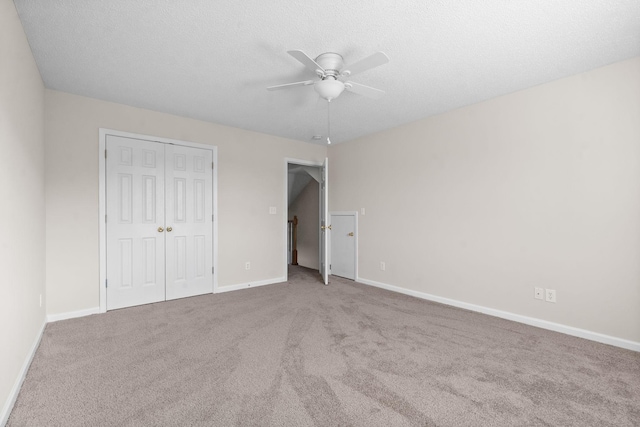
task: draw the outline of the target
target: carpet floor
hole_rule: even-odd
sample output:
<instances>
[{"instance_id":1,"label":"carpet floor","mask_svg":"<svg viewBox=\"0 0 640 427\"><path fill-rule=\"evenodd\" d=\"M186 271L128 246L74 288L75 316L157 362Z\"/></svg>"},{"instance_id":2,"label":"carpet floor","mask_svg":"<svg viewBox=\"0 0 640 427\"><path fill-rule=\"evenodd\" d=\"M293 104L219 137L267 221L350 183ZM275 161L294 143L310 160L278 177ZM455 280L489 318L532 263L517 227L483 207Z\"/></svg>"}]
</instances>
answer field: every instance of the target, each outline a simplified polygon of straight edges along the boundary
<instances>
[{"instance_id":1,"label":"carpet floor","mask_svg":"<svg viewBox=\"0 0 640 427\"><path fill-rule=\"evenodd\" d=\"M330 286L323 286L316 272L300 267L291 269L286 283L214 295L208 295L114 311L103 314L48 324L7 425L12 426L483 426L640 426L640 354L638 353L334 278Z\"/></svg>"}]
</instances>

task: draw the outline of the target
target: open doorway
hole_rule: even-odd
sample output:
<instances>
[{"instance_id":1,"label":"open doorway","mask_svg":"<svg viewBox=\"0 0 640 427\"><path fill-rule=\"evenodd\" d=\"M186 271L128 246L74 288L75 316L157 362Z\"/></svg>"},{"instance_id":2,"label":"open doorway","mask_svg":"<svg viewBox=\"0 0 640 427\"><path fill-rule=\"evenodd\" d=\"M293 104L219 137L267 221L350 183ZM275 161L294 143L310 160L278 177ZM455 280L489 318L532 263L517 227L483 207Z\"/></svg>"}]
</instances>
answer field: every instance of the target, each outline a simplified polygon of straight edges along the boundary
<instances>
[{"instance_id":1,"label":"open doorway","mask_svg":"<svg viewBox=\"0 0 640 427\"><path fill-rule=\"evenodd\" d=\"M286 181L286 209L287 215L286 238L286 254L287 270L291 264L318 270L326 285L328 281L327 269L326 232L325 226L326 218L325 211L326 167L321 164L291 159L287 159L285 163Z\"/></svg>"}]
</instances>

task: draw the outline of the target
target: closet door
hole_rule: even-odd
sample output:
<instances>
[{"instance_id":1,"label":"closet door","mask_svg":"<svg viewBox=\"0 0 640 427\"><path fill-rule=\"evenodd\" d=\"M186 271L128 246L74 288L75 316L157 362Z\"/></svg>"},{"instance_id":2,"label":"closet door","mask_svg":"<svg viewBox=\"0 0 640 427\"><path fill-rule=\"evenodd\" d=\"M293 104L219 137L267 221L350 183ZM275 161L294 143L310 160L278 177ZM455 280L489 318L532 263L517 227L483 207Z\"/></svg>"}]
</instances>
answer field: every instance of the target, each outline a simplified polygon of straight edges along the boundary
<instances>
[{"instance_id":1,"label":"closet door","mask_svg":"<svg viewBox=\"0 0 640 427\"><path fill-rule=\"evenodd\" d=\"M211 150L174 145L166 145L165 181L166 193L166 300L213 292L213 234L212 163L213 155Z\"/></svg>"},{"instance_id":2,"label":"closet door","mask_svg":"<svg viewBox=\"0 0 640 427\"><path fill-rule=\"evenodd\" d=\"M164 214L165 202L165 161L163 144L109 135L106 142L107 155L106 164L106 189L107 283L107 310L161 301L165 300L165 234L164 230L165 220Z\"/></svg>"}]
</instances>

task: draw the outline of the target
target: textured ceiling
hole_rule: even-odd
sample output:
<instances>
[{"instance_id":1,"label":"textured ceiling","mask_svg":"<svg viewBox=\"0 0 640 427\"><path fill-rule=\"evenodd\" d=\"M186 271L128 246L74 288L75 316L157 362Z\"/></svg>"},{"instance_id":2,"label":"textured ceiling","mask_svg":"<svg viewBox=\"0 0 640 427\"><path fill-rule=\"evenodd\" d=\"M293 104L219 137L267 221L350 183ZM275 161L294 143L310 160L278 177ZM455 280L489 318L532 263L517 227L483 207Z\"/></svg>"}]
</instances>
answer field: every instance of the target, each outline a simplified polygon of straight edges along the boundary
<instances>
[{"instance_id":1,"label":"textured ceiling","mask_svg":"<svg viewBox=\"0 0 640 427\"><path fill-rule=\"evenodd\" d=\"M46 87L53 89L310 142L313 134L327 135L327 105L309 85L270 93L267 86L316 78L285 51L300 48L313 58L324 52L340 52L348 65L379 50L389 55L390 63L351 77L353 81L387 91L383 99L375 100L345 92L331 104L331 142L342 142L442 112L640 55L640 1L636 0L458 0L358 0L348 1L254 0L230 1L190 0L184 1L154 0L14 0Z\"/></svg>"}]
</instances>

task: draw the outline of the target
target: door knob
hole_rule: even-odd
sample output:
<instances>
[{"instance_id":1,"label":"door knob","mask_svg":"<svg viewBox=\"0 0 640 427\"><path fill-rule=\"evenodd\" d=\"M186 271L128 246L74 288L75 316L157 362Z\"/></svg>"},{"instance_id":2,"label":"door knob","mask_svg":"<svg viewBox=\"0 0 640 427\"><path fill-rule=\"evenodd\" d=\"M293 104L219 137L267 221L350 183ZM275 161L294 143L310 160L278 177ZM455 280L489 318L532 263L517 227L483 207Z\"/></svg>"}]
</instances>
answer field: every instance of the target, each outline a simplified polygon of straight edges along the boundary
<instances>
[{"instance_id":1,"label":"door knob","mask_svg":"<svg viewBox=\"0 0 640 427\"><path fill-rule=\"evenodd\" d=\"M173 231L172 230L172 227L167 227L166 231L169 232Z\"/></svg>"},{"instance_id":2,"label":"door knob","mask_svg":"<svg viewBox=\"0 0 640 427\"><path fill-rule=\"evenodd\" d=\"M163 227L158 227L157 231L159 232L163 232L164 231Z\"/></svg>"},{"instance_id":3,"label":"door knob","mask_svg":"<svg viewBox=\"0 0 640 427\"><path fill-rule=\"evenodd\" d=\"M353 234L355 233L352 232L348 233L348 235L349 236L353 237L355 235Z\"/></svg>"}]
</instances>

